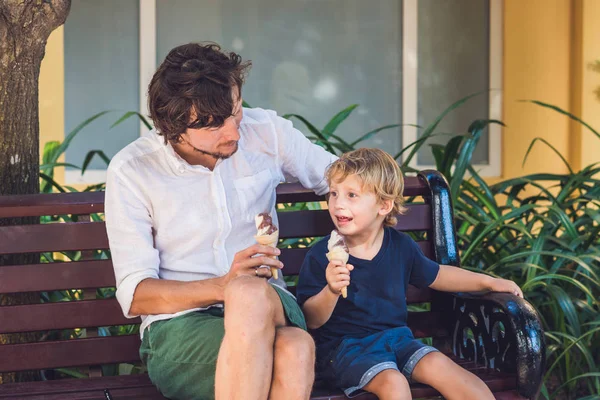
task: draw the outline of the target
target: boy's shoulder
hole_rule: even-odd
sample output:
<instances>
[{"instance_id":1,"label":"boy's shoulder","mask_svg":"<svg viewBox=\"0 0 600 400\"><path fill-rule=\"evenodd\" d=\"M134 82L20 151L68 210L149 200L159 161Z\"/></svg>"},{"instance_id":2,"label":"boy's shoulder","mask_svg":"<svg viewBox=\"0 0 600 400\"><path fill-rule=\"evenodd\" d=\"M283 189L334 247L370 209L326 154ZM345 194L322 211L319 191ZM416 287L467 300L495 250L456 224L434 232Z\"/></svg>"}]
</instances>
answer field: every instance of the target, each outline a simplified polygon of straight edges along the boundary
<instances>
[{"instance_id":1,"label":"boy's shoulder","mask_svg":"<svg viewBox=\"0 0 600 400\"><path fill-rule=\"evenodd\" d=\"M326 262L326 254L328 251L327 246L330 235L327 235L314 244L307 253L306 258L312 258L323 261L324 259Z\"/></svg>"},{"instance_id":2,"label":"boy's shoulder","mask_svg":"<svg viewBox=\"0 0 600 400\"><path fill-rule=\"evenodd\" d=\"M390 237L390 245L396 248L404 250L404 251L411 250L418 246L411 236L404 232L398 231L391 227L387 227L384 229L388 230Z\"/></svg>"}]
</instances>

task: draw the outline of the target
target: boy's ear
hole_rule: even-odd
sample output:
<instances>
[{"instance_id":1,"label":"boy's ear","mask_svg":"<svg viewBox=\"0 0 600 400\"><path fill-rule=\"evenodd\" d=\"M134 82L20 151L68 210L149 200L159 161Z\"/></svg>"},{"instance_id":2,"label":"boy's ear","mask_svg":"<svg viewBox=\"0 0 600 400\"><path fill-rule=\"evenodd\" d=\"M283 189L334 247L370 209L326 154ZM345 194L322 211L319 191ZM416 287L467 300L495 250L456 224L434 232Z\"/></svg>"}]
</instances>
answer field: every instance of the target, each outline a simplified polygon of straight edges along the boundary
<instances>
[{"instance_id":1,"label":"boy's ear","mask_svg":"<svg viewBox=\"0 0 600 400\"><path fill-rule=\"evenodd\" d=\"M392 210L393 206L393 201L391 200L382 200L380 203L379 215L385 216L389 214Z\"/></svg>"}]
</instances>

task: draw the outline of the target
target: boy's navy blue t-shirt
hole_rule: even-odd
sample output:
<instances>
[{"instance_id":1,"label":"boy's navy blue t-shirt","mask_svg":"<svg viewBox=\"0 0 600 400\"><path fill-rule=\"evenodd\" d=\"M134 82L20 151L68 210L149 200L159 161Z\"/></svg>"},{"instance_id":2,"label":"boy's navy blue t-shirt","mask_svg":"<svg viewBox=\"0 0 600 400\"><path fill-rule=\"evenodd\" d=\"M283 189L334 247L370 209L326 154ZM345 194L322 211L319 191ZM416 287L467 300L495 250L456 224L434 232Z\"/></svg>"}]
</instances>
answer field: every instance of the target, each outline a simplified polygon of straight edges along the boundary
<instances>
[{"instance_id":1,"label":"boy's navy blue t-shirt","mask_svg":"<svg viewBox=\"0 0 600 400\"><path fill-rule=\"evenodd\" d=\"M329 320L314 332L318 357L325 357L346 337L361 338L383 330L397 327L406 326L407 314L406 294L408 283L420 288L426 288L433 283L440 269L438 264L424 256L417 244L407 235L392 228L385 227L382 247L376 256L371 260L358 259L350 255L348 263L354 266L346 299L340 297ZM297 292L298 303L302 306L306 300L320 292L327 284L325 272L328 264L326 256L328 236L313 246L307 254L300 271Z\"/></svg>"}]
</instances>

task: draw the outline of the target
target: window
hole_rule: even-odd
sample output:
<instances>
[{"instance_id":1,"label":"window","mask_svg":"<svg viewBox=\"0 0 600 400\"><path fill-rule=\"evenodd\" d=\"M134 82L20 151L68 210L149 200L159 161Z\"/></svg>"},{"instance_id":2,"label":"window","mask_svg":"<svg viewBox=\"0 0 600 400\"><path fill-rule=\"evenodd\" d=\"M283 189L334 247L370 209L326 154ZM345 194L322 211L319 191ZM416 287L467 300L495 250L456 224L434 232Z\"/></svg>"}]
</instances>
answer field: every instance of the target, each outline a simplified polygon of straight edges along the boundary
<instances>
[{"instance_id":1,"label":"window","mask_svg":"<svg viewBox=\"0 0 600 400\"><path fill-rule=\"evenodd\" d=\"M427 124L452 103L468 94L501 88L501 2L474 0L381 0L374 2L359 0L230 0L134 0L105 2L101 5L89 0L75 2L65 30L65 59L67 94L67 125L78 122L103 109L134 109L146 114L146 90L152 74L170 49L179 44L196 41L214 41L254 62L243 96L251 105L304 116L318 127L322 127L338 111L354 103L360 105L339 128L338 134L351 141L370 130L388 124L403 124L400 128L387 130L365 142L363 146L379 147L393 154L418 138L419 131L409 124ZM120 129L93 133L89 129L67 155L67 162L77 163L93 145L100 146L110 156L136 137L130 133L137 128L137 134L147 129L132 119ZM496 90L481 95L450 115L440 127L441 132L464 133L470 122L478 118L500 118L501 94ZM474 160L484 175L500 175L499 133L493 129L481 141ZM432 161L427 148L413 160L413 167L420 169L431 167ZM101 20L106 32L89 33L89 26ZM91 82L97 86L82 93L76 89ZM82 71L75 79L68 72L74 68L71 63ZM109 92L111 103L101 102L103 91ZM86 8L80 22L76 25L78 10ZM78 45L71 50L66 46L69 40ZM100 139L97 143L87 141L90 136ZM303 125L295 121L295 126L303 129ZM82 54L89 58L80 60Z\"/></svg>"}]
</instances>

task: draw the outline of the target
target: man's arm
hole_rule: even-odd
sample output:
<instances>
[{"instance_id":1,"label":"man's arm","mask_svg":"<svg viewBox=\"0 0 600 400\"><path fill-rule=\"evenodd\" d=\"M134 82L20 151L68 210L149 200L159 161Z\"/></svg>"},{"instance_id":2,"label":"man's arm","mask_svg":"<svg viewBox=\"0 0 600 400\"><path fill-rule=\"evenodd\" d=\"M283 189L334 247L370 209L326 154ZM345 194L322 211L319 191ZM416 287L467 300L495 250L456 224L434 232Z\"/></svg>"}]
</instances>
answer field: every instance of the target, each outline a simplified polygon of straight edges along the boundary
<instances>
[{"instance_id":1,"label":"man's arm","mask_svg":"<svg viewBox=\"0 0 600 400\"><path fill-rule=\"evenodd\" d=\"M229 274L221 277L188 282L150 278L141 281L136 287L129 313L135 315L170 314L194 308L206 307L218 303L223 303L225 286L234 278L242 275L257 276L256 268L263 265L267 265L277 268L282 268L283 264L272 257L280 254L280 249L256 244L235 254ZM271 278L271 272L269 268L260 268L258 277Z\"/></svg>"},{"instance_id":2,"label":"man's arm","mask_svg":"<svg viewBox=\"0 0 600 400\"><path fill-rule=\"evenodd\" d=\"M237 253L234 258L229 273L223 277L191 282L173 281L159 279L159 269L160 261L158 250L154 247L153 224L150 201L146 199L141 190L109 166L105 199L105 217L117 288L116 296L126 317L133 318L137 316L176 312L223 302L223 289L230 280L240 275L256 275L254 269L261 265L273 266L281 269L282 263L270 257L279 254L279 250L268 246L254 245ZM270 270L260 269L260 277L270 277ZM257 253L265 255L256 257Z\"/></svg>"},{"instance_id":3,"label":"man's arm","mask_svg":"<svg viewBox=\"0 0 600 400\"><path fill-rule=\"evenodd\" d=\"M441 265L438 274L435 280L430 286L431 288L439 291L454 292L474 292L485 291L508 292L523 298L523 293L517 284L512 281L493 277L478 273L476 273L453 266Z\"/></svg>"},{"instance_id":4,"label":"man's arm","mask_svg":"<svg viewBox=\"0 0 600 400\"><path fill-rule=\"evenodd\" d=\"M135 290L129 313L133 315L171 314L194 308L206 307L210 305L223 302L224 285L223 287L223 277L197 281L187 282L150 278L140 281Z\"/></svg>"}]
</instances>

